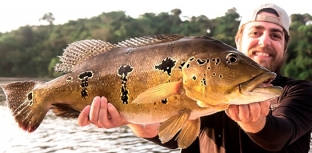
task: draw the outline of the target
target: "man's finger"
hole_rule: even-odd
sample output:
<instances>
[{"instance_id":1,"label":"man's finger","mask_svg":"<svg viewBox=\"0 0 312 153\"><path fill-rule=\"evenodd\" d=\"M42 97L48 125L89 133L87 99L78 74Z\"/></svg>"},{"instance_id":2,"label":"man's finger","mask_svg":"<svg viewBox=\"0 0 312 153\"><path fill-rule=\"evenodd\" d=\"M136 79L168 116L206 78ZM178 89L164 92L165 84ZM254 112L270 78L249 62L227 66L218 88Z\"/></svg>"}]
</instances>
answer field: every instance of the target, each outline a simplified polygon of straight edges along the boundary
<instances>
[{"instance_id":1,"label":"man's finger","mask_svg":"<svg viewBox=\"0 0 312 153\"><path fill-rule=\"evenodd\" d=\"M100 97L96 96L93 100L93 102L92 102L90 111L89 116L90 122L91 122L97 126L98 128L98 120L99 110L101 106L101 104Z\"/></svg>"},{"instance_id":2,"label":"man's finger","mask_svg":"<svg viewBox=\"0 0 312 153\"><path fill-rule=\"evenodd\" d=\"M105 97L101 97L101 105L100 110L98 116L99 116L99 120L98 122L101 127L107 128L111 128L111 122L108 116L111 116L108 113L107 103L107 99Z\"/></svg>"},{"instance_id":3,"label":"man's finger","mask_svg":"<svg viewBox=\"0 0 312 153\"><path fill-rule=\"evenodd\" d=\"M266 100L268 101L264 101L259 103L261 110L261 115L266 116L268 115L270 108L270 102L271 104L270 100Z\"/></svg>"},{"instance_id":4,"label":"man's finger","mask_svg":"<svg viewBox=\"0 0 312 153\"><path fill-rule=\"evenodd\" d=\"M254 122L258 120L260 118L261 114L260 115L261 109L259 103L255 102L257 103L253 103L248 105L249 106L250 120L248 121Z\"/></svg>"},{"instance_id":5,"label":"man's finger","mask_svg":"<svg viewBox=\"0 0 312 153\"><path fill-rule=\"evenodd\" d=\"M91 122L89 120L90 106L91 105L87 105L81 112L78 117L78 125L83 126L85 126L91 124Z\"/></svg>"},{"instance_id":6,"label":"man's finger","mask_svg":"<svg viewBox=\"0 0 312 153\"><path fill-rule=\"evenodd\" d=\"M239 113L238 116L240 121L244 122L248 122L250 120L250 116L249 107L248 105L239 105L238 108Z\"/></svg>"},{"instance_id":7,"label":"man's finger","mask_svg":"<svg viewBox=\"0 0 312 153\"><path fill-rule=\"evenodd\" d=\"M238 109L238 105L230 105L228 109L226 110L226 114L233 120L236 122L239 121L238 112L239 114Z\"/></svg>"}]
</instances>

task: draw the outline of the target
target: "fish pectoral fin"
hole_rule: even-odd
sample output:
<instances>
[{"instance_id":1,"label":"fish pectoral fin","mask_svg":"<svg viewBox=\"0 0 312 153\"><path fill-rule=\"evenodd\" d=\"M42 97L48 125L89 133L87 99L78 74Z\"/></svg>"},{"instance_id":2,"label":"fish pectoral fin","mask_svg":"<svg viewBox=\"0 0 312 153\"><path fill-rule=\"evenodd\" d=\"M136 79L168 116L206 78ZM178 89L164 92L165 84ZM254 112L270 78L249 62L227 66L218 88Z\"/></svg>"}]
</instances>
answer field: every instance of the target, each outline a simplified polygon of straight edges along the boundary
<instances>
[{"instance_id":1,"label":"fish pectoral fin","mask_svg":"<svg viewBox=\"0 0 312 153\"><path fill-rule=\"evenodd\" d=\"M171 82L158 85L154 87L148 89L137 96L136 99L133 100L132 103L140 104L147 103L152 103L160 101L172 95L174 95L181 94L182 86L183 88L182 80L179 81Z\"/></svg>"},{"instance_id":2,"label":"fish pectoral fin","mask_svg":"<svg viewBox=\"0 0 312 153\"><path fill-rule=\"evenodd\" d=\"M159 131L158 135L161 142L161 143L165 143L172 139L181 129L184 125L188 119L191 113L191 111L189 110L182 110L180 114L172 117L162 123L159 127Z\"/></svg>"},{"instance_id":3,"label":"fish pectoral fin","mask_svg":"<svg viewBox=\"0 0 312 153\"><path fill-rule=\"evenodd\" d=\"M194 120L188 120L178 135L176 139L177 139L178 147L183 149L189 147L195 140L199 134L200 132L200 118L198 118Z\"/></svg>"}]
</instances>

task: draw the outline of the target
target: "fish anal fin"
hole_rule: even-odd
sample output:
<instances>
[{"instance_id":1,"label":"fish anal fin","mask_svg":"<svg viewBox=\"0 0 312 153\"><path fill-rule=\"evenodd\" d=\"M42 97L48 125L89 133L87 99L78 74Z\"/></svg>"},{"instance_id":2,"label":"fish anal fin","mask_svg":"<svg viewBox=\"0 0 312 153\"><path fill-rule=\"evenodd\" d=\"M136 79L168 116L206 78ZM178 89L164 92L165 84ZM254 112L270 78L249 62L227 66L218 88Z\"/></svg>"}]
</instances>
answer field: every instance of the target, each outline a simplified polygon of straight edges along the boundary
<instances>
[{"instance_id":1,"label":"fish anal fin","mask_svg":"<svg viewBox=\"0 0 312 153\"><path fill-rule=\"evenodd\" d=\"M172 117L163 122L159 127L159 131L158 135L161 142L161 143L165 143L172 139L182 128L188 119L191 113L191 111L189 110L181 110L180 114Z\"/></svg>"},{"instance_id":2,"label":"fish anal fin","mask_svg":"<svg viewBox=\"0 0 312 153\"><path fill-rule=\"evenodd\" d=\"M181 94L182 88L182 82L181 80L179 81L171 82L158 85L154 87L148 89L137 96L131 103L141 104L146 103L151 103L160 101L172 95L174 95Z\"/></svg>"},{"instance_id":3,"label":"fish anal fin","mask_svg":"<svg viewBox=\"0 0 312 153\"><path fill-rule=\"evenodd\" d=\"M42 102L34 102L33 99L34 96L32 91L38 86L44 82L36 81L24 81L22 82L17 82L11 83L2 87L6 97L7 104L11 111L13 116L14 116L16 122L18 123L19 127L26 131L31 132L35 131L39 126L44 118L46 114L49 110L50 106Z\"/></svg>"},{"instance_id":4,"label":"fish anal fin","mask_svg":"<svg viewBox=\"0 0 312 153\"><path fill-rule=\"evenodd\" d=\"M183 149L186 148L192 144L195 140L199 134L200 132L200 118L198 118L194 120L189 120L187 121L182 129L178 135L176 139L177 139L178 147Z\"/></svg>"},{"instance_id":5,"label":"fish anal fin","mask_svg":"<svg viewBox=\"0 0 312 153\"><path fill-rule=\"evenodd\" d=\"M51 109L53 113L57 116L61 117L76 118L79 116L80 113L81 112L74 109L67 104L52 104L52 105Z\"/></svg>"}]
</instances>

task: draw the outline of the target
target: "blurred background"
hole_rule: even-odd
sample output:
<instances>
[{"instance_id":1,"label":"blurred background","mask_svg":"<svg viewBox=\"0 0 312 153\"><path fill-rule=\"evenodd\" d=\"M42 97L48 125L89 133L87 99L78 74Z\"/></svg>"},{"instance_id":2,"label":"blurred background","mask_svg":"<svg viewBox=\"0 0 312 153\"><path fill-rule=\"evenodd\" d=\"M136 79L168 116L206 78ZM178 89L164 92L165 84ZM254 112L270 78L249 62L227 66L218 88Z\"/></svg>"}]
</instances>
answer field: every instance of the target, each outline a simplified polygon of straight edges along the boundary
<instances>
[{"instance_id":1,"label":"blurred background","mask_svg":"<svg viewBox=\"0 0 312 153\"><path fill-rule=\"evenodd\" d=\"M187 1L175 0L168 1L162 0L155 2L142 2L138 0L116 0L112 1L88 0L27 0L23 1L13 0L1 0L0 5L0 85L15 81L28 79L49 80L61 75L61 73L54 73L54 65L59 62L58 56L62 54L64 48L69 44L76 41L86 39L98 39L115 43L134 37L157 34L207 35L235 47L234 37L238 28L240 17L245 12L261 2L246 2L242 0L229 1L221 0L213 2L198 0ZM99 129L92 126L79 127L76 120L57 118L52 114L48 114L45 120L35 133L27 134L18 127L6 106L2 91L0 91L0 136L1 152L66 152L70 151L77 152L178 152L178 150L171 150L158 146L139 138L135 137L127 127L123 127L109 130ZM276 0L271 0L270 3L275 3L286 10L291 20L290 34L291 38L287 53L288 53L287 62L282 69L283 75L299 79L312 80L312 14L311 3L307 0L286 1Z\"/></svg>"},{"instance_id":2,"label":"blurred background","mask_svg":"<svg viewBox=\"0 0 312 153\"><path fill-rule=\"evenodd\" d=\"M253 7L261 2L251 2L247 3L242 0L236 0L235 3L222 0L211 3L198 0L193 0L188 2L175 0L170 1L160 0L156 2L142 2L134 0L130 1L116 0L109 2L97 0L69 0L65 1L57 0L51 1L29 0L25 1L11 0L1 1L0 18L0 53L1 57L0 64L0 77L29 77L52 78L62 74L55 74L53 67L58 61L58 56L62 54L63 50L68 44L78 40L89 39L99 39L114 43L133 37L148 35L159 34L205 35L215 38L235 47L234 37L236 33L241 14ZM312 15L311 4L306 0L298 0L291 2L284 2L277 0L270 1L282 7L287 11L292 21L290 30L291 40L288 50L287 64L283 67L282 72L284 75L300 79L312 80L312 32Z\"/></svg>"}]
</instances>

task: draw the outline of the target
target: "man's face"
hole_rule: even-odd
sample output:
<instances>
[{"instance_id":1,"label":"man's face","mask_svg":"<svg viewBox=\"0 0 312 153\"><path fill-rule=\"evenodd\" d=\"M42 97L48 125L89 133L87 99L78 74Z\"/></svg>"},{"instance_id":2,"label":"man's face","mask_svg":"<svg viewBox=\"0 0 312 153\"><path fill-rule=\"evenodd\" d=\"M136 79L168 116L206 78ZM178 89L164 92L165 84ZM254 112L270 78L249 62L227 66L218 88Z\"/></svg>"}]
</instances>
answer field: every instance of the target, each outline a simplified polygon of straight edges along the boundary
<instances>
[{"instance_id":1,"label":"man's face","mask_svg":"<svg viewBox=\"0 0 312 153\"><path fill-rule=\"evenodd\" d=\"M284 62L285 38L284 33L282 27L274 23L257 21L258 22L251 22L246 24L241 37L236 42L238 49L246 55L255 61L259 64L270 70L275 72L279 71L281 67ZM265 15L276 16L273 14L265 12L261 12L260 15Z\"/></svg>"}]
</instances>

